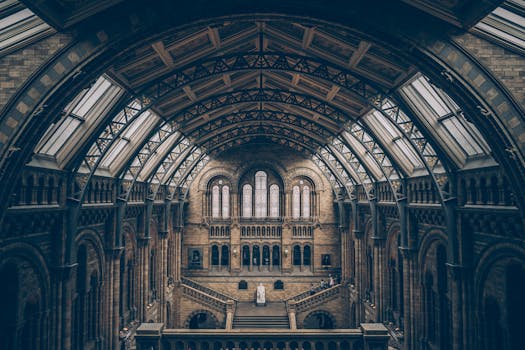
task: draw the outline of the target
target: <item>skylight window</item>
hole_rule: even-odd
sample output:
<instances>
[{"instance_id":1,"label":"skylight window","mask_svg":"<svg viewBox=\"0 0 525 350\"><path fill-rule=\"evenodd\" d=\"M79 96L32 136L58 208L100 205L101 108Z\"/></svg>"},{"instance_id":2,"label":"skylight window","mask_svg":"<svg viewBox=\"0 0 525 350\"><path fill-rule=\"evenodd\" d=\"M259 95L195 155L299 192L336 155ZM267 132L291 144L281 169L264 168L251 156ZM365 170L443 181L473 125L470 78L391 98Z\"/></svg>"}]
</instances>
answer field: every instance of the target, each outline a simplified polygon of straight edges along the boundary
<instances>
[{"instance_id":1,"label":"skylight window","mask_svg":"<svg viewBox=\"0 0 525 350\"><path fill-rule=\"evenodd\" d=\"M479 132L475 126L467 121L458 105L443 91L430 83L425 76L420 76L400 89L400 95L412 109L420 120L428 126L428 130L442 143L444 149L461 162L465 161L467 157L487 154L489 148Z\"/></svg>"},{"instance_id":2,"label":"skylight window","mask_svg":"<svg viewBox=\"0 0 525 350\"><path fill-rule=\"evenodd\" d=\"M379 111L374 111L364 116L363 119L374 132L384 145L393 149L389 152L399 159L398 163L409 173L413 172L415 168L422 168L423 164L417 152L414 148L392 122Z\"/></svg>"},{"instance_id":3,"label":"skylight window","mask_svg":"<svg viewBox=\"0 0 525 350\"><path fill-rule=\"evenodd\" d=\"M517 49L523 52L525 49L525 1L519 0L512 0L510 1L505 1L501 6L497 8L490 14L474 26L474 30L512 49Z\"/></svg>"},{"instance_id":4,"label":"skylight window","mask_svg":"<svg viewBox=\"0 0 525 350\"><path fill-rule=\"evenodd\" d=\"M70 149L81 146L81 139L87 134L90 129L98 124L103 118L112 105L114 105L123 92L121 88L113 83L104 76L100 76L97 80L90 88L85 89L81 92L68 104L64 110L64 115L58 123L50 127L36 148L37 153L58 157L59 152L65 148L64 157L72 153Z\"/></svg>"},{"instance_id":5,"label":"skylight window","mask_svg":"<svg viewBox=\"0 0 525 350\"><path fill-rule=\"evenodd\" d=\"M54 32L52 28L41 19L19 2L10 0L0 2L0 55L22 47L45 36Z\"/></svg>"}]
</instances>

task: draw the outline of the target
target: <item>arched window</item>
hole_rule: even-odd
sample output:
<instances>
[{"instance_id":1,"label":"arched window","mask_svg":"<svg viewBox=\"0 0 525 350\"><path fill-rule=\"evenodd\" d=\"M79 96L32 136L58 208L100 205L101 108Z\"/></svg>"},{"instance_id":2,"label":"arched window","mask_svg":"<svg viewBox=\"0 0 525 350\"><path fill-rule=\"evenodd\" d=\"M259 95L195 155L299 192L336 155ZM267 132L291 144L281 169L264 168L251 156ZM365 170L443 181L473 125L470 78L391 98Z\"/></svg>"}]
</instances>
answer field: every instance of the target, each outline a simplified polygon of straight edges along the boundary
<instances>
[{"instance_id":1,"label":"arched window","mask_svg":"<svg viewBox=\"0 0 525 350\"><path fill-rule=\"evenodd\" d=\"M279 266L280 264L280 250L279 246L275 245L274 245L272 249L272 262L273 266Z\"/></svg>"},{"instance_id":2,"label":"arched window","mask_svg":"<svg viewBox=\"0 0 525 350\"><path fill-rule=\"evenodd\" d=\"M229 248L227 245L223 245L221 248L221 266L228 266L229 264Z\"/></svg>"},{"instance_id":3,"label":"arched window","mask_svg":"<svg viewBox=\"0 0 525 350\"><path fill-rule=\"evenodd\" d=\"M262 171L255 172L255 217L267 217L267 177L266 173Z\"/></svg>"},{"instance_id":4,"label":"arched window","mask_svg":"<svg viewBox=\"0 0 525 350\"><path fill-rule=\"evenodd\" d=\"M304 218L309 218L310 216L310 190L309 186L304 186L302 190L301 207L301 216Z\"/></svg>"},{"instance_id":5,"label":"arched window","mask_svg":"<svg viewBox=\"0 0 525 350\"><path fill-rule=\"evenodd\" d=\"M296 179L292 184L292 199L291 203L292 209L292 218L295 220L303 219L301 220L309 220L313 216L313 212L315 209L313 205L314 201L311 199L314 195L312 183L308 180L302 179Z\"/></svg>"},{"instance_id":6,"label":"arched window","mask_svg":"<svg viewBox=\"0 0 525 350\"><path fill-rule=\"evenodd\" d=\"M252 257L253 265L254 266L259 266L260 264L260 249L258 245L254 245L252 249L253 259Z\"/></svg>"},{"instance_id":7,"label":"arched window","mask_svg":"<svg viewBox=\"0 0 525 350\"><path fill-rule=\"evenodd\" d=\"M296 219L300 218L300 191L299 186L293 186L292 191L292 216L295 220Z\"/></svg>"},{"instance_id":8,"label":"arched window","mask_svg":"<svg viewBox=\"0 0 525 350\"><path fill-rule=\"evenodd\" d=\"M213 186L212 191L212 217L215 218L219 217L220 209L220 193L219 186L215 185L217 186Z\"/></svg>"},{"instance_id":9,"label":"arched window","mask_svg":"<svg viewBox=\"0 0 525 350\"><path fill-rule=\"evenodd\" d=\"M227 219L230 215L230 204L229 206L230 200L230 194L229 187L227 186L223 186L222 191L222 217Z\"/></svg>"},{"instance_id":10,"label":"arched window","mask_svg":"<svg viewBox=\"0 0 525 350\"><path fill-rule=\"evenodd\" d=\"M279 210L280 212L279 203L279 186L276 184L272 184L270 187L270 217L274 218L279 217Z\"/></svg>"},{"instance_id":11,"label":"arched window","mask_svg":"<svg viewBox=\"0 0 525 350\"><path fill-rule=\"evenodd\" d=\"M243 185L242 197L242 203L243 207L242 211L243 215L242 216L247 218L252 217L252 186L248 184Z\"/></svg>"},{"instance_id":12,"label":"arched window","mask_svg":"<svg viewBox=\"0 0 525 350\"><path fill-rule=\"evenodd\" d=\"M211 265L214 266L220 265L219 264L219 251L218 246L214 245L212 247Z\"/></svg>"},{"instance_id":13,"label":"arched window","mask_svg":"<svg viewBox=\"0 0 525 350\"><path fill-rule=\"evenodd\" d=\"M293 249L293 265L298 266L302 265L301 264L301 250L300 246L296 245Z\"/></svg>"},{"instance_id":14,"label":"arched window","mask_svg":"<svg viewBox=\"0 0 525 350\"><path fill-rule=\"evenodd\" d=\"M262 265L270 265L270 250L269 246L265 245L263 247L263 252Z\"/></svg>"},{"instance_id":15,"label":"arched window","mask_svg":"<svg viewBox=\"0 0 525 350\"><path fill-rule=\"evenodd\" d=\"M303 261L303 265L306 266L310 266L311 264L311 249L309 245L306 245L304 248Z\"/></svg>"},{"instance_id":16,"label":"arched window","mask_svg":"<svg viewBox=\"0 0 525 350\"><path fill-rule=\"evenodd\" d=\"M230 188L223 179L213 181L211 189L211 214L212 218L216 219L221 218L230 218Z\"/></svg>"},{"instance_id":17,"label":"arched window","mask_svg":"<svg viewBox=\"0 0 525 350\"><path fill-rule=\"evenodd\" d=\"M242 262L243 266L249 266L250 264L250 247L246 245L244 245L242 251Z\"/></svg>"}]
</instances>

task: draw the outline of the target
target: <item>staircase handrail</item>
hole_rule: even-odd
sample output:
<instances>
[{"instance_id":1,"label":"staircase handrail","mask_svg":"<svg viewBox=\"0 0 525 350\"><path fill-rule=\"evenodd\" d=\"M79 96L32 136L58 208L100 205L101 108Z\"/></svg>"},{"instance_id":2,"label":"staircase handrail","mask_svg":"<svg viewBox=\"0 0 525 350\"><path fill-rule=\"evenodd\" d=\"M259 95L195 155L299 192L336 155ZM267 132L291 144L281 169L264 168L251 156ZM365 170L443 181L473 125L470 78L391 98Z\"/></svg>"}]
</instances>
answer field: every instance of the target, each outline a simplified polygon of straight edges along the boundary
<instances>
[{"instance_id":1,"label":"staircase handrail","mask_svg":"<svg viewBox=\"0 0 525 350\"><path fill-rule=\"evenodd\" d=\"M184 277L182 277L181 280L182 284L189 286L193 288L209 295L224 302L227 302L228 300L232 300L237 303L238 301L237 299L217 291L208 287L206 287L194 281Z\"/></svg>"},{"instance_id":2,"label":"staircase handrail","mask_svg":"<svg viewBox=\"0 0 525 350\"><path fill-rule=\"evenodd\" d=\"M215 309L220 312L226 312L228 303L224 301L208 294L202 291L185 284L183 284L182 287L183 295L189 297L198 302L203 303L210 307Z\"/></svg>"},{"instance_id":3,"label":"staircase handrail","mask_svg":"<svg viewBox=\"0 0 525 350\"><path fill-rule=\"evenodd\" d=\"M302 299L298 300L293 300L296 312L300 312L329 300L340 293L342 289L341 284L337 284L337 285L318 291L314 294L310 295L310 294ZM287 307L288 310L288 304Z\"/></svg>"}]
</instances>

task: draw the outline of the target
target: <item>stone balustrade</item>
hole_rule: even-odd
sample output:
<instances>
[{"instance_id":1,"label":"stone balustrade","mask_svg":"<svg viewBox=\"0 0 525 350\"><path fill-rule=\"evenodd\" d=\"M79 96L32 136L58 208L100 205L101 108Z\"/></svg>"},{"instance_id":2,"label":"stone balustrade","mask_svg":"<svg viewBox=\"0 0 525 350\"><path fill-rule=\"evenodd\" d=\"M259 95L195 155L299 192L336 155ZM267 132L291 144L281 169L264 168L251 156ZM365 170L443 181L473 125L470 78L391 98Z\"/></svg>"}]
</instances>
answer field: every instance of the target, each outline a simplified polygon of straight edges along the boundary
<instances>
[{"instance_id":1,"label":"stone balustrade","mask_svg":"<svg viewBox=\"0 0 525 350\"><path fill-rule=\"evenodd\" d=\"M138 329L135 337L138 350L314 350L339 350L362 349L387 350L389 336L388 331L384 325L367 323L363 324L357 329L334 329L330 330L312 329L289 330L283 329L242 329L230 330L218 329L200 330L178 329L164 329L164 325L160 323L144 323Z\"/></svg>"},{"instance_id":2,"label":"stone balustrade","mask_svg":"<svg viewBox=\"0 0 525 350\"><path fill-rule=\"evenodd\" d=\"M224 302L228 302L226 301L231 300L237 301L236 299L212 289L204 286L192 280L183 277L181 280L182 284L184 285L200 291L210 296L220 300Z\"/></svg>"},{"instance_id":3,"label":"stone balustrade","mask_svg":"<svg viewBox=\"0 0 525 350\"><path fill-rule=\"evenodd\" d=\"M340 294L342 289L341 285L335 285L333 287L321 290L312 295L309 295L301 299L288 301L288 303L293 303L297 312L301 312L315 307L318 305L323 303L336 297Z\"/></svg>"},{"instance_id":4,"label":"stone balustrade","mask_svg":"<svg viewBox=\"0 0 525 350\"><path fill-rule=\"evenodd\" d=\"M227 309L227 302L216 298L201 291L186 285L182 285L183 295L201 304L205 305L218 311L222 313L225 313Z\"/></svg>"}]
</instances>

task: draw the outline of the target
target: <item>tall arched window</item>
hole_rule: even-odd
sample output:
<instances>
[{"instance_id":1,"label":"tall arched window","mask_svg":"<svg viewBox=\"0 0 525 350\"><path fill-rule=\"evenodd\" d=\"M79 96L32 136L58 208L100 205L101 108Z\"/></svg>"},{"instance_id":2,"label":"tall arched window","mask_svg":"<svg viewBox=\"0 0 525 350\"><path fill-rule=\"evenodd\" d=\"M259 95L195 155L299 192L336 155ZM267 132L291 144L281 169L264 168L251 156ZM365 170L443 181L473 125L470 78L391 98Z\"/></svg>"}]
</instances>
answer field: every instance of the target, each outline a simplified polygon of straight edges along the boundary
<instances>
[{"instance_id":1,"label":"tall arched window","mask_svg":"<svg viewBox=\"0 0 525 350\"><path fill-rule=\"evenodd\" d=\"M219 265L219 250L217 245L213 245L212 248L211 264L212 266L216 266Z\"/></svg>"},{"instance_id":2,"label":"tall arched window","mask_svg":"<svg viewBox=\"0 0 525 350\"><path fill-rule=\"evenodd\" d=\"M220 216L220 193L219 186L215 185L217 186L213 186L212 191L212 218L216 218Z\"/></svg>"},{"instance_id":3,"label":"tall arched window","mask_svg":"<svg viewBox=\"0 0 525 350\"><path fill-rule=\"evenodd\" d=\"M274 218L279 217L279 209L280 211L279 204L279 186L276 184L272 184L270 187L270 217Z\"/></svg>"},{"instance_id":4,"label":"tall arched window","mask_svg":"<svg viewBox=\"0 0 525 350\"><path fill-rule=\"evenodd\" d=\"M229 187L227 186L223 186L222 191L222 217L227 219L230 215L230 204L229 206L230 200L230 194Z\"/></svg>"},{"instance_id":5,"label":"tall arched window","mask_svg":"<svg viewBox=\"0 0 525 350\"><path fill-rule=\"evenodd\" d=\"M314 189L312 182L306 179L299 179L294 180L292 184L292 199L291 204L292 208L292 218L295 220L308 220L312 217L315 210L314 202L311 197L315 198Z\"/></svg>"},{"instance_id":6,"label":"tall arched window","mask_svg":"<svg viewBox=\"0 0 525 350\"><path fill-rule=\"evenodd\" d=\"M243 207L242 211L243 215L242 216L247 218L252 217L252 186L246 183L243 187L242 195L242 203Z\"/></svg>"},{"instance_id":7,"label":"tall arched window","mask_svg":"<svg viewBox=\"0 0 525 350\"><path fill-rule=\"evenodd\" d=\"M299 245L295 245L293 249L293 265L296 266L300 266L301 264L301 248Z\"/></svg>"},{"instance_id":8,"label":"tall arched window","mask_svg":"<svg viewBox=\"0 0 525 350\"><path fill-rule=\"evenodd\" d=\"M311 264L311 249L309 245L305 245L307 246L304 246L303 261L303 265L306 266L310 266Z\"/></svg>"},{"instance_id":9,"label":"tall arched window","mask_svg":"<svg viewBox=\"0 0 525 350\"><path fill-rule=\"evenodd\" d=\"M211 206L211 215L213 219L223 218L225 219L230 217L230 188L223 179L216 179L210 184L211 188L211 200L210 198Z\"/></svg>"},{"instance_id":10,"label":"tall arched window","mask_svg":"<svg viewBox=\"0 0 525 350\"><path fill-rule=\"evenodd\" d=\"M255 217L267 217L267 177L266 173L262 171L255 172Z\"/></svg>"},{"instance_id":11,"label":"tall arched window","mask_svg":"<svg viewBox=\"0 0 525 350\"><path fill-rule=\"evenodd\" d=\"M296 219L300 218L300 191L299 186L293 186L292 191L292 216L295 220Z\"/></svg>"},{"instance_id":12,"label":"tall arched window","mask_svg":"<svg viewBox=\"0 0 525 350\"><path fill-rule=\"evenodd\" d=\"M309 218L310 216L310 190L309 186L304 186L302 190L301 207L301 217L305 218Z\"/></svg>"}]
</instances>

